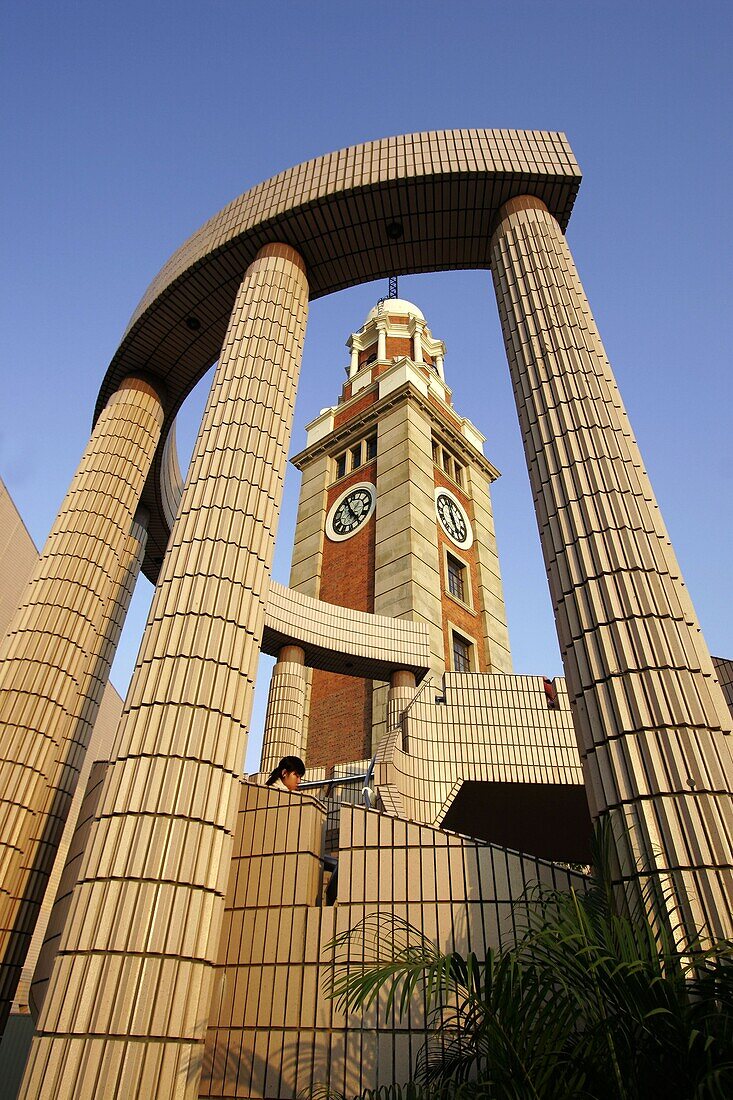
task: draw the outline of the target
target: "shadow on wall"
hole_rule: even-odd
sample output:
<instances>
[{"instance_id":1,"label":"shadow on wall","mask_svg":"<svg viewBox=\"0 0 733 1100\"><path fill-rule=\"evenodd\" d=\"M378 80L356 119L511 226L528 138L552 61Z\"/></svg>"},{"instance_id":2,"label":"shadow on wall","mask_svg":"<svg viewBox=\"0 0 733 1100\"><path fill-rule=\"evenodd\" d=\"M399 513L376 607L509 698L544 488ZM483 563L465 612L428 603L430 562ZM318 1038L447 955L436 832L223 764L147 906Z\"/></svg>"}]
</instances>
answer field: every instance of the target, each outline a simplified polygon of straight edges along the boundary
<instances>
[{"instance_id":1,"label":"shadow on wall","mask_svg":"<svg viewBox=\"0 0 733 1100\"><path fill-rule=\"evenodd\" d=\"M567 784L464 781L440 823L441 827L491 843L552 861L590 865L592 825L584 787Z\"/></svg>"}]
</instances>

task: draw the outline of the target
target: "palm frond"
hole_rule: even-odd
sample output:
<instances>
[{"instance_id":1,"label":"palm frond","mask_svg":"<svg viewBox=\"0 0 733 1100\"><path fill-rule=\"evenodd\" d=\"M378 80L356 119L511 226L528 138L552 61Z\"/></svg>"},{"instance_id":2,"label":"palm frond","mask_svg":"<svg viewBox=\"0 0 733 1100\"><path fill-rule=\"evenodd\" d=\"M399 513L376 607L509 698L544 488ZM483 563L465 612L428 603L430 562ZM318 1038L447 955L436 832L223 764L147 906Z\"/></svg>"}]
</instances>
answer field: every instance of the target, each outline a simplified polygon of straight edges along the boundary
<instances>
[{"instance_id":1,"label":"palm frond","mask_svg":"<svg viewBox=\"0 0 733 1100\"><path fill-rule=\"evenodd\" d=\"M515 907L517 937L481 960L474 954L443 953L418 930L391 914L374 914L332 941L334 964L326 985L344 1011L365 1011L381 998L379 1008L403 1016L418 993L427 1012L425 1041L414 1070L415 1095L373 1094L376 1100L470 1100L566 1100L638 1100L655 1094L714 1100L733 1095L733 943L721 943L703 948L699 936L683 934L670 918L664 884L650 876L630 902L615 887L609 831L597 830L594 873L587 890L534 888Z\"/></svg>"},{"instance_id":2,"label":"palm frond","mask_svg":"<svg viewBox=\"0 0 733 1100\"><path fill-rule=\"evenodd\" d=\"M324 982L324 989L342 1011L365 1011L386 991L384 1010L387 1014L395 1005L400 1016L404 1015L417 988L424 989L428 1012L460 985L455 976L452 956L438 951L437 947L420 932L403 919L392 914L375 913L365 917L352 929L334 938L326 947L333 950L333 965Z\"/></svg>"}]
</instances>

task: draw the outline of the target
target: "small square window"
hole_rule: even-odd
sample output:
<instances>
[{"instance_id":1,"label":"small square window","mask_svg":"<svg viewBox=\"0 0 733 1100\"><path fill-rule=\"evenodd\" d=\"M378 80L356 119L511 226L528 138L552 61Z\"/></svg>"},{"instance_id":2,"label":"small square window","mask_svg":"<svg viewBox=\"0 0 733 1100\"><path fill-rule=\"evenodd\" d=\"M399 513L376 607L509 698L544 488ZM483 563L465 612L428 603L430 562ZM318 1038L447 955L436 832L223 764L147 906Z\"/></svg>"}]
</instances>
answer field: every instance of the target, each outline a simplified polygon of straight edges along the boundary
<instances>
[{"instance_id":1,"label":"small square window","mask_svg":"<svg viewBox=\"0 0 733 1100\"><path fill-rule=\"evenodd\" d=\"M466 597L466 565L448 553L447 558L447 572L449 592L455 597L465 603L467 602Z\"/></svg>"},{"instance_id":2,"label":"small square window","mask_svg":"<svg viewBox=\"0 0 733 1100\"><path fill-rule=\"evenodd\" d=\"M456 632L453 632L452 637L453 669L457 672L471 672L471 643L466 639Z\"/></svg>"},{"instance_id":3,"label":"small square window","mask_svg":"<svg viewBox=\"0 0 733 1100\"><path fill-rule=\"evenodd\" d=\"M351 448L351 466L352 470L358 468L362 463L362 444L360 441L358 444Z\"/></svg>"},{"instance_id":4,"label":"small square window","mask_svg":"<svg viewBox=\"0 0 733 1100\"><path fill-rule=\"evenodd\" d=\"M438 443L434 440L432 440L432 458L435 465L439 464L440 456L440 448Z\"/></svg>"},{"instance_id":5,"label":"small square window","mask_svg":"<svg viewBox=\"0 0 733 1100\"><path fill-rule=\"evenodd\" d=\"M345 453L337 457L336 462L336 479L342 478L346 472L346 467L347 457Z\"/></svg>"},{"instance_id":6,"label":"small square window","mask_svg":"<svg viewBox=\"0 0 733 1100\"><path fill-rule=\"evenodd\" d=\"M442 452L442 464L444 471L449 475L447 476L452 476L452 460L451 456L447 450L443 449Z\"/></svg>"},{"instance_id":7,"label":"small square window","mask_svg":"<svg viewBox=\"0 0 733 1100\"><path fill-rule=\"evenodd\" d=\"M367 461L374 459L377 455L377 436L375 435L370 437L366 440L366 444L367 456L366 454Z\"/></svg>"},{"instance_id":8,"label":"small square window","mask_svg":"<svg viewBox=\"0 0 733 1100\"><path fill-rule=\"evenodd\" d=\"M463 486L463 467L456 462L454 462L454 480L459 486Z\"/></svg>"}]
</instances>

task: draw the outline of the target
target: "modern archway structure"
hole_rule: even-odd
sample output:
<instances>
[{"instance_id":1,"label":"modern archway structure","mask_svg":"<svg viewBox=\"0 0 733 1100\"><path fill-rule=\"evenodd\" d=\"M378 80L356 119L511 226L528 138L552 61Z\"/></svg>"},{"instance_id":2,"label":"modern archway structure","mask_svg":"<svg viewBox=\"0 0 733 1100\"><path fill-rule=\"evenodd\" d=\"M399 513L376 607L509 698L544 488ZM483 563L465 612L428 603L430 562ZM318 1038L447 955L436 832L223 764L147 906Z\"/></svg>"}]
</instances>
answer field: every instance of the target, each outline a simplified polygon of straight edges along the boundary
<instances>
[{"instance_id":1,"label":"modern archway structure","mask_svg":"<svg viewBox=\"0 0 733 1100\"><path fill-rule=\"evenodd\" d=\"M580 181L579 171L564 136L539 132L454 131L411 135L351 148L291 169L238 198L197 232L171 259L141 301L103 382L97 409L97 429L126 379L141 379L146 401L162 413L162 441L186 394L216 358L219 362L176 520L175 460L161 442L154 454L141 500L150 515L145 571L158 584L112 760L44 1008L26 1079L27 1095L86 1096L96 1092L173 1097L195 1096L236 806L235 785L244 751L257 660L263 636L271 560L309 298L387 274L469 267L492 268L591 809L612 819L622 880L659 876L672 893L674 916L712 936L730 933L732 901L730 720L563 233Z\"/></svg>"},{"instance_id":2,"label":"modern archway structure","mask_svg":"<svg viewBox=\"0 0 733 1100\"><path fill-rule=\"evenodd\" d=\"M491 267L491 236L500 207L513 196L531 194L543 201L564 231L582 178L564 134L533 132L460 130L406 135L343 150L292 168L244 193L213 217L171 257L139 302L102 384L95 413L95 420L126 374L144 371L165 383L167 393L165 435L179 408L200 377L219 358L242 275L264 244L281 242L291 245L303 258L307 272L309 300L390 274ZM154 582L166 547L180 490L174 452L159 450L142 499L152 513L144 572Z\"/></svg>"}]
</instances>

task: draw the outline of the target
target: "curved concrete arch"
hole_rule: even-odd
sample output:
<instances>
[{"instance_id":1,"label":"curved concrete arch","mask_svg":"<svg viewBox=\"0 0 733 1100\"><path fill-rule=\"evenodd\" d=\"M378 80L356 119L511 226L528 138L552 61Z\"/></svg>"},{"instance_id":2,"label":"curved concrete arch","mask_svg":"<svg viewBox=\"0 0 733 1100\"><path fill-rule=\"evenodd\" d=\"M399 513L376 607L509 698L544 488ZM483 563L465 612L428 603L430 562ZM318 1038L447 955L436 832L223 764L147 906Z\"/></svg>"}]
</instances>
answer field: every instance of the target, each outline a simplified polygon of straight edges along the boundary
<instances>
[{"instance_id":1,"label":"curved concrete arch","mask_svg":"<svg viewBox=\"0 0 733 1100\"><path fill-rule=\"evenodd\" d=\"M399 137L348 149L287 171L240 197L197 232L169 261L139 305L103 382L97 413L122 382L156 400L156 429L164 440L181 402L212 361L220 359L168 550L169 521L180 480L173 446L159 445L143 501L152 517L147 570L152 579L165 559L83 863L23 1086L25 1096L90 1097L109 1071L123 1094L179 1097L196 1090L230 847L237 815L236 797L268 600L281 606L282 641L291 642L295 623L319 660L319 626L343 632L343 656L358 635L364 662L386 643L362 621L330 622L337 610L301 603L269 580L309 298L392 273L475 267L492 271L592 814L611 822L620 881L632 894L652 881L665 891L671 921L711 940L732 935L733 869L729 716L563 231L581 177L563 135L534 132L454 131ZM135 416L124 447L140 450ZM399 704L409 685L395 682L392 703ZM386 646L404 664L397 633ZM130 923L116 918L134 910L141 917Z\"/></svg>"},{"instance_id":2,"label":"curved concrete arch","mask_svg":"<svg viewBox=\"0 0 733 1100\"><path fill-rule=\"evenodd\" d=\"M217 360L241 276L263 245L279 241L292 245L305 260L311 299L357 284L394 274L469 268L490 268L490 237L500 207L513 196L532 195L543 201L563 229L567 224L580 181L580 172L564 133L483 129L420 132L353 146L295 166L244 192L208 221L178 249L149 286L134 313L102 383L95 418L125 375L142 372L165 385L167 396L163 441L180 405L203 374ZM176 496L170 465L161 443L142 499L151 517L144 573L155 582L171 531L164 500Z\"/></svg>"}]
</instances>

